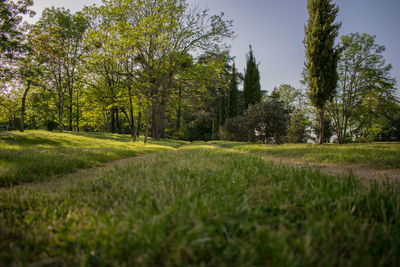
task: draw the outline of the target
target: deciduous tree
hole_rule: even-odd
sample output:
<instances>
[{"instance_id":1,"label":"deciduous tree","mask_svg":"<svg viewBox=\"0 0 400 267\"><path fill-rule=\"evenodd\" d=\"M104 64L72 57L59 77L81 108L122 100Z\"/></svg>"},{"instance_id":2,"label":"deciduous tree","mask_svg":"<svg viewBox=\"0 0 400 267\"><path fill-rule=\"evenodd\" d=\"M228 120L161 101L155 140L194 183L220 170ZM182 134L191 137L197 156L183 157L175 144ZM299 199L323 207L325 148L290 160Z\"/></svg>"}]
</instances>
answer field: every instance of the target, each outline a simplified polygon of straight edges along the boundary
<instances>
[{"instance_id":1,"label":"deciduous tree","mask_svg":"<svg viewBox=\"0 0 400 267\"><path fill-rule=\"evenodd\" d=\"M333 124L339 143L346 143L346 137L350 128L357 129L363 118L369 117L368 113L373 112L376 118L378 114L375 107L375 112L369 108L372 105L378 107L379 103L389 102L393 102L395 90L395 81L391 76L390 72L392 68L391 64L386 64L383 54L385 47L376 44L375 37L367 34L352 33L341 38L341 45L343 49L338 67L339 73L339 79L337 91L334 98L327 107L328 112L333 120ZM372 98L372 102L367 100Z\"/></svg>"}]
</instances>

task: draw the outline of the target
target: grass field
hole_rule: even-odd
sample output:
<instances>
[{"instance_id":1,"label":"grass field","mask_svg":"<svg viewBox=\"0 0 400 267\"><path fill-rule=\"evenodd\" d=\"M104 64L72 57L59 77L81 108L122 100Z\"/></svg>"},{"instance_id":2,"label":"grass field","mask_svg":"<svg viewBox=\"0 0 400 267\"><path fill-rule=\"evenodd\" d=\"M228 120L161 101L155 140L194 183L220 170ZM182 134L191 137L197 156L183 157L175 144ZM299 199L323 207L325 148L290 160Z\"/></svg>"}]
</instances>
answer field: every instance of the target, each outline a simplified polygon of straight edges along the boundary
<instances>
[{"instance_id":1,"label":"grass field","mask_svg":"<svg viewBox=\"0 0 400 267\"><path fill-rule=\"evenodd\" d=\"M352 177L334 177L309 169L298 169L266 162L256 155L220 149L200 142L180 147L176 150L166 149L161 153L154 153L118 163L108 168L90 170L71 174L42 182L0 189L0 265L92 265L101 266L136 265L157 266L161 265L266 266L307 266L312 265L335 266L395 266L400 264L400 199L399 184L365 184Z\"/></svg>"},{"instance_id":2,"label":"grass field","mask_svg":"<svg viewBox=\"0 0 400 267\"><path fill-rule=\"evenodd\" d=\"M246 143L234 142L214 141L210 144L216 145L222 148L226 148L244 152L248 152L261 155L294 159L307 163L342 163L357 164L363 167L378 169L400 169L400 143L383 143L361 144L344 144L346 145L330 144L319 145L311 144L295 144L273 145L252 144Z\"/></svg>"},{"instance_id":3,"label":"grass field","mask_svg":"<svg viewBox=\"0 0 400 267\"><path fill-rule=\"evenodd\" d=\"M144 145L144 142L132 142L132 138L128 135L122 135L106 133L86 133L82 134L62 133L64 134L40 131L29 131L25 133L14 132L10 135L0 135L0 186L6 186L24 182L37 181L58 174L68 173L80 168L84 168L99 165L106 162L133 156L140 154L170 150L184 144L184 142L168 140L160 141L150 140L149 144Z\"/></svg>"}]
</instances>

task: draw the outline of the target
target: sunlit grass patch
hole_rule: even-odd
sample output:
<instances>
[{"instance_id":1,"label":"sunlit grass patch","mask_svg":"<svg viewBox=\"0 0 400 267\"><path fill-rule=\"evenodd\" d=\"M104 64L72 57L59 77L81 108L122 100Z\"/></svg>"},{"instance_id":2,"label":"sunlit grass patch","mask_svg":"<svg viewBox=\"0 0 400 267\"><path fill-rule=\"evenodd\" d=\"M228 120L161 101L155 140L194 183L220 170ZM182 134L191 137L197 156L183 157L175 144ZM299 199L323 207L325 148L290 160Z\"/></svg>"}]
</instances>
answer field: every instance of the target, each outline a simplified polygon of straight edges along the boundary
<instances>
[{"instance_id":1,"label":"sunlit grass patch","mask_svg":"<svg viewBox=\"0 0 400 267\"><path fill-rule=\"evenodd\" d=\"M346 145L330 144L319 145L313 144L297 144L269 145L255 144L235 142L213 141L212 144L217 145L223 148L227 148L241 151L273 156L289 158L299 160L305 162L345 163L358 164L364 167L379 169L400 169L400 143L383 143L361 144L344 144Z\"/></svg>"},{"instance_id":2,"label":"sunlit grass patch","mask_svg":"<svg viewBox=\"0 0 400 267\"><path fill-rule=\"evenodd\" d=\"M144 144L142 140L134 143L129 135L122 135L106 133L82 133L78 134L68 133L56 133L40 131L29 131L25 133L12 132L12 135L4 136L0 136L0 186L4 186L43 179L56 174L68 173L77 169L98 165L107 162L146 153L163 151L173 149L185 143L185 142L170 140L150 140L148 144Z\"/></svg>"}]
</instances>

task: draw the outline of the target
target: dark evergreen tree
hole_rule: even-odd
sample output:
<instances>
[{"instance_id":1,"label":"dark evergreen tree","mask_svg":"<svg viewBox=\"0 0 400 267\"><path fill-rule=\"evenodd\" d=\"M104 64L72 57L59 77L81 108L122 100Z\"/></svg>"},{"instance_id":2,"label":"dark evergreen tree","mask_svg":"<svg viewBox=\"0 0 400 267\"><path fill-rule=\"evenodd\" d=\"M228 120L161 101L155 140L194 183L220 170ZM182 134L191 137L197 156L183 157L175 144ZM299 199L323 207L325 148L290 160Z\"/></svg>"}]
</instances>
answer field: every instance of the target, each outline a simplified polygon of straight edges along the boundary
<instances>
[{"instance_id":1,"label":"dark evergreen tree","mask_svg":"<svg viewBox=\"0 0 400 267\"><path fill-rule=\"evenodd\" d=\"M236 117L238 114L238 100L239 96L238 85L237 81L235 64L233 64L232 72L231 77L230 83L229 100L229 104L228 117L231 118Z\"/></svg>"},{"instance_id":2,"label":"dark evergreen tree","mask_svg":"<svg viewBox=\"0 0 400 267\"><path fill-rule=\"evenodd\" d=\"M219 102L218 106L219 124L219 126L222 126L225 122L227 118L228 108L228 98L225 93L223 95L219 97L218 104Z\"/></svg>"},{"instance_id":3,"label":"dark evergreen tree","mask_svg":"<svg viewBox=\"0 0 400 267\"><path fill-rule=\"evenodd\" d=\"M305 64L306 70L306 79L309 89L309 96L312 104L318 111L320 124L319 137L319 142L321 145L324 141L324 121L325 105L327 101L331 100L334 95L336 88L338 79L337 68L337 64L339 57L339 51L335 47L335 41L340 27L340 23L334 23L339 9L331 0L308 0L308 11L309 15L308 22L305 28L305 38L304 43L306 51L306 60Z\"/></svg>"},{"instance_id":4,"label":"dark evergreen tree","mask_svg":"<svg viewBox=\"0 0 400 267\"><path fill-rule=\"evenodd\" d=\"M246 71L244 81L244 99L245 109L247 109L249 105L253 105L261 102L261 93L260 76L257 64L251 47L250 45L250 50L249 55L247 61Z\"/></svg>"}]
</instances>

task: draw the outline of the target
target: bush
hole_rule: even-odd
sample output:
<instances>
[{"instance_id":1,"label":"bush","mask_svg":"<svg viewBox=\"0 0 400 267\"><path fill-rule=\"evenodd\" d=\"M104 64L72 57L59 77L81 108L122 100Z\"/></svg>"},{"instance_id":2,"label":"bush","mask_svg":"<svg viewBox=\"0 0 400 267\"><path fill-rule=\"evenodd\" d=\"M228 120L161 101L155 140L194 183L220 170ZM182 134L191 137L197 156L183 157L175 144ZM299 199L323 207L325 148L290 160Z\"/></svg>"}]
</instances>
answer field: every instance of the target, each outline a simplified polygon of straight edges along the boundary
<instances>
[{"instance_id":1,"label":"bush","mask_svg":"<svg viewBox=\"0 0 400 267\"><path fill-rule=\"evenodd\" d=\"M285 138L285 142L290 143L305 143L310 138L310 134L308 130L306 129L309 127L309 123L302 110L295 110L294 112L290 114L290 122L287 131L287 135Z\"/></svg>"},{"instance_id":2,"label":"bush","mask_svg":"<svg viewBox=\"0 0 400 267\"><path fill-rule=\"evenodd\" d=\"M249 131L247 123L247 118L242 116L237 116L237 117L229 119L224 123L219 132L221 140L238 141L246 142L248 139Z\"/></svg>"},{"instance_id":3,"label":"bush","mask_svg":"<svg viewBox=\"0 0 400 267\"><path fill-rule=\"evenodd\" d=\"M272 143L282 143L286 132L288 121L288 116L283 107L281 103L271 100L264 103L260 103L255 105L251 105L245 113L247 121L248 128L250 132L249 137L249 141L253 142Z\"/></svg>"},{"instance_id":4,"label":"bush","mask_svg":"<svg viewBox=\"0 0 400 267\"><path fill-rule=\"evenodd\" d=\"M193 119L187 126L184 130L185 134L184 133L185 138L183 139L187 140L192 141L198 140L207 141L211 140L212 134L212 117L210 113L208 112L202 111L198 111L200 112L195 113Z\"/></svg>"}]
</instances>

